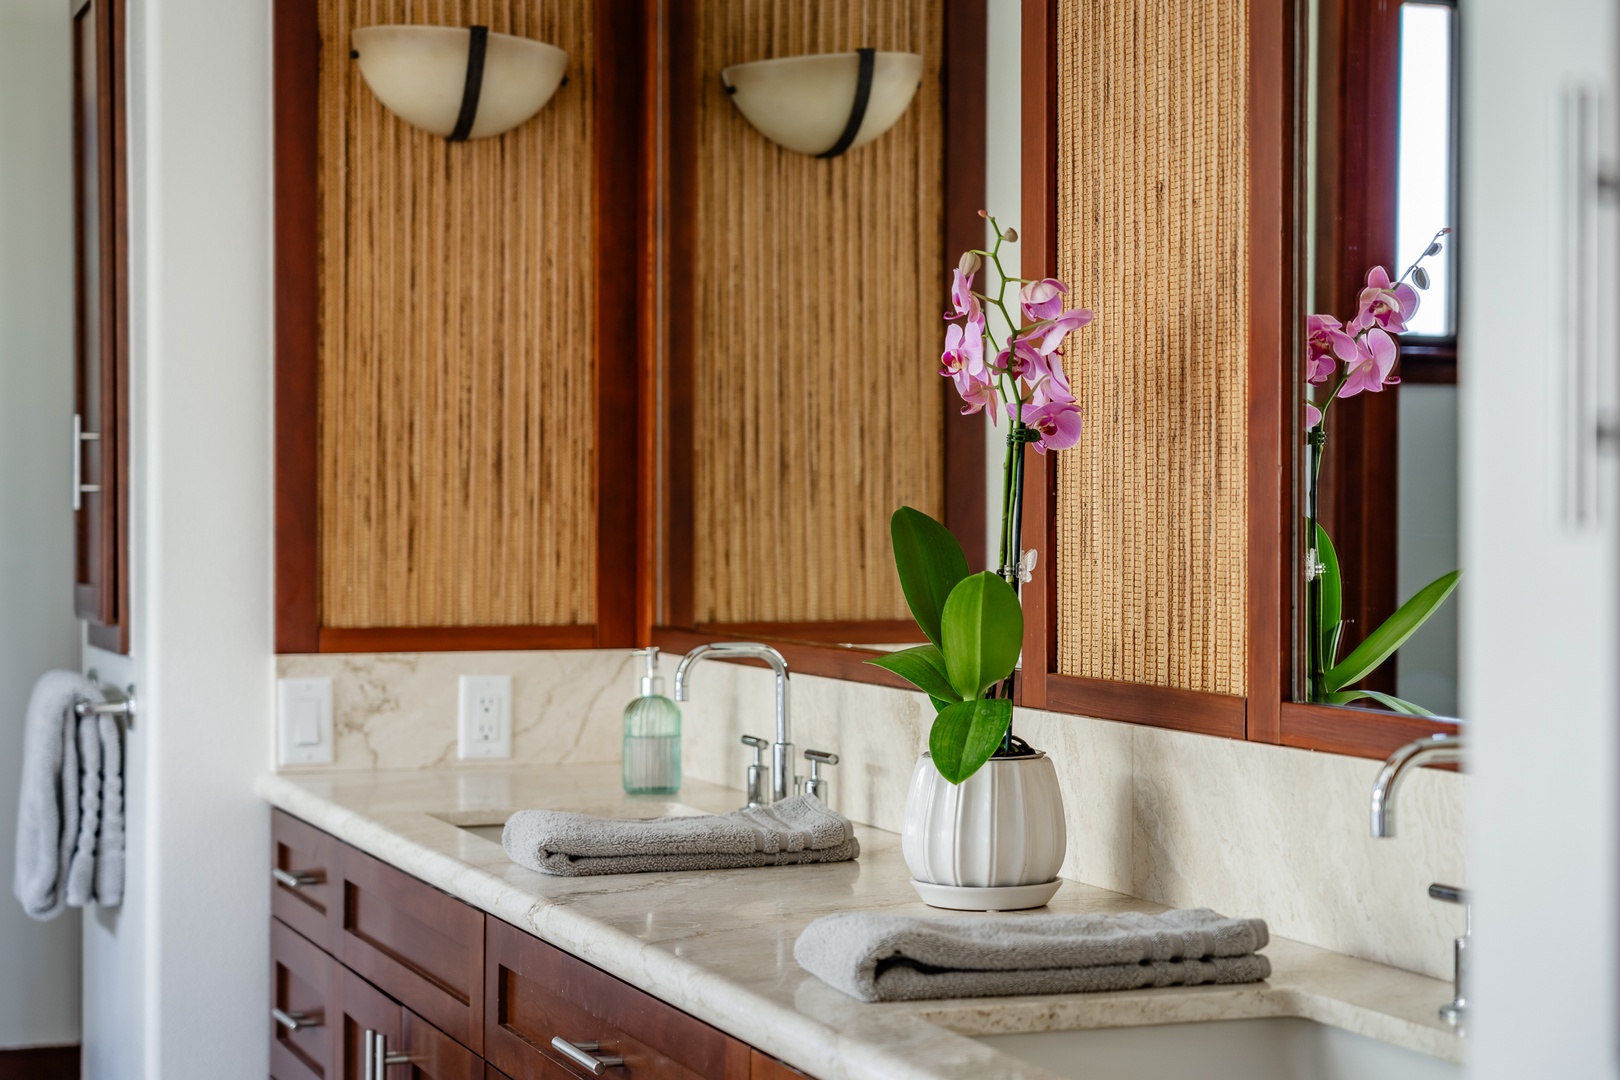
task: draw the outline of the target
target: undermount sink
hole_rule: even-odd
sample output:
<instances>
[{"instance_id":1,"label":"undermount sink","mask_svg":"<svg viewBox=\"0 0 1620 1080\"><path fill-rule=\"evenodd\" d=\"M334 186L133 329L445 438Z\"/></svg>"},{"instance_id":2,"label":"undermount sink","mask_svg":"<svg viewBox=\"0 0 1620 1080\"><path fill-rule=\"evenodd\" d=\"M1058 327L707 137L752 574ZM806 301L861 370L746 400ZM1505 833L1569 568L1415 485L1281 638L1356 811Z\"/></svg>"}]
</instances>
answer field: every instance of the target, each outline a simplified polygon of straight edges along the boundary
<instances>
[{"instance_id":1,"label":"undermount sink","mask_svg":"<svg viewBox=\"0 0 1620 1080\"><path fill-rule=\"evenodd\" d=\"M1145 1077L1199 1076L1200 1080L1460 1080L1462 1066L1306 1019L1294 1018L1253 1019L985 1036L976 1041L1061 1076L1085 1080L1140 1080Z\"/></svg>"},{"instance_id":2,"label":"undermount sink","mask_svg":"<svg viewBox=\"0 0 1620 1080\"><path fill-rule=\"evenodd\" d=\"M511 811L497 813L480 813L470 816L464 813L432 814L465 832L500 845L505 823ZM585 809L579 812L599 816L625 818L645 818L706 816L709 812L676 802L649 801L644 807L637 805L632 813Z\"/></svg>"}]
</instances>

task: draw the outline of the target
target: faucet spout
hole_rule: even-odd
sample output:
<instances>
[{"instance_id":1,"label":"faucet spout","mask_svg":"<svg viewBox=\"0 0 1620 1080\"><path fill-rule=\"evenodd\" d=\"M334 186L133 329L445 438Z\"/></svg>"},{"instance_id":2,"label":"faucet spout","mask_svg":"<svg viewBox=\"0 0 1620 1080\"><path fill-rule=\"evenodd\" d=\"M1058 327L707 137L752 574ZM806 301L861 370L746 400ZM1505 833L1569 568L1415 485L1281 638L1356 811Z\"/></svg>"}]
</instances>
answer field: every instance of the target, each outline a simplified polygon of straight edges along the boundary
<instances>
[{"instance_id":1,"label":"faucet spout","mask_svg":"<svg viewBox=\"0 0 1620 1080\"><path fill-rule=\"evenodd\" d=\"M690 694L690 669L699 661L705 659L753 659L762 661L771 667L775 676L776 737L772 749L772 801L784 799L793 793L794 782L788 684L789 674L786 660L778 650L766 644L750 642L707 643L695 648L684 656L677 667L673 688L673 697L677 702L688 701Z\"/></svg>"},{"instance_id":2,"label":"faucet spout","mask_svg":"<svg viewBox=\"0 0 1620 1080\"><path fill-rule=\"evenodd\" d=\"M1455 763L1463 760L1466 747L1463 735L1437 734L1408 743L1391 755L1380 770L1372 789L1370 807L1371 834L1373 838L1388 838L1396 835L1395 799L1398 789L1406 776L1417 768L1429 764Z\"/></svg>"}]
</instances>

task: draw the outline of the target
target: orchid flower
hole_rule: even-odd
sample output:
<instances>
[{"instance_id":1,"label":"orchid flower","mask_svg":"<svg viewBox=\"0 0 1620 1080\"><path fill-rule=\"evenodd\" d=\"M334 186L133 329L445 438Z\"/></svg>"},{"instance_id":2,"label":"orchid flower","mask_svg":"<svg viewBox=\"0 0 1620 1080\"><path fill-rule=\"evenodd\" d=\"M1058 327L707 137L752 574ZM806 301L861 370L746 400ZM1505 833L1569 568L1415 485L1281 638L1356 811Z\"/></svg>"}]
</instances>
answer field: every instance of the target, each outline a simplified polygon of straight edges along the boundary
<instances>
[{"instance_id":1,"label":"orchid flower","mask_svg":"<svg viewBox=\"0 0 1620 1080\"><path fill-rule=\"evenodd\" d=\"M1062 301L1068 290L1067 286L1057 279L1047 278L1023 284L1019 292L1020 307L1025 318L1034 321L1051 319L1059 315L1062 310Z\"/></svg>"},{"instance_id":2,"label":"orchid flower","mask_svg":"<svg viewBox=\"0 0 1620 1080\"><path fill-rule=\"evenodd\" d=\"M986 409L993 425L995 424L999 398L994 384L987 378L979 378L964 374L955 379L956 388L964 403L961 411L961 415L972 415Z\"/></svg>"},{"instance_id":3,"label":"orchid flower","mask_svg":"<svg viewBox=\"0 0 1620 1080\"><path fill-rule=\"evenodd\" d=\"M1076 445L1083 431L1083 416L1081 408L1072 401L1051 401L1024 412L1023 424L1038 433L1039 437L1033 444L1036 451L1043 454L1048 450L1064 450Z\"/></svg>"},{"instance_id":4,"label":"orchid flower","mask_svg":"<svg viewBox=\"0 0 1620 1080\"><path fill-rule=\"evenodd\" d=\"M1390 333L1401 333L1407 330L1407 321L1416 313L1419 303L1419 292L1405 281L1392 285L1388 274L1382 266L1375 266L1368 272L1366 284L1359 297L1359 310L1351 325L1352 333L1376 327Z\"/></svg>"},{"instance_id":5,"label":"orchid flower","mask_svg":"<svg viewBox=\"0 0 1620 1080\"><path fill-rule=\"evenodd\" d=\"M1345 332L1339 321L1327 315L1315 314L1307 319L1307 345L1306 376L1309 383L1316 385L1326 384L1336 371L1335 359L1349 363L1357 357L1357 346L1353 336Z\"/></svg>"},{"instance_id":6,"label":"orchid flower","mask_svg":"<svg viewBox=\"0 0 1620 1080\"><path fill-rule=\"evenodd\" d=\"M1358 351L1356 359L1348 365L1346 376L1338 392L1339 398L1348 398L1363 392L1380 392L1384 387L1398 384L1400 380L1391 374L1398 355L1397 347L1392 337L1385 330L1374 326L1357 340Z\"/></svg>"},{"instance_id":7,"label":"orchid flower","mask_svg":"<svg viewBox=\"0 0 1620 1080\"><path fill-rule=\"evenodd\" d=\"M1031 336L1037 338L1036 350L1043 355L1049 355L1058 349L1068 334L1089 324L1094 316L1090 309L1075 309L1060 313L1054 318L1036 323L1031 329Z\"/></svg>"},{"instance_id":8,"label":"orchid flower","mask_svg":"<svg viewBox=\"0 0 1620 1080\"><path fill-rule=\"evenodd\" d=\"M960 266L954 270L951 291L951 300L955 312L947 312L944 317L948 320L967 315L971 317L979 311L978 301L972 294L973 279L975 275L974 270L965 270Z\"/></svg>"},{"instance_id":9,"label":"orchid flower","mask_svg":"<svg viewBox=\"0 0 1620 1080\"><path fill-rule=\"evenodd\" d=\"M941 358L941 375L954 378L963 374L978 377L986 374L983 351L985 325L982 313L976 313L967 319L965 325L952 324L947 328L945 348Z\"/></svg>"}]
</instances>

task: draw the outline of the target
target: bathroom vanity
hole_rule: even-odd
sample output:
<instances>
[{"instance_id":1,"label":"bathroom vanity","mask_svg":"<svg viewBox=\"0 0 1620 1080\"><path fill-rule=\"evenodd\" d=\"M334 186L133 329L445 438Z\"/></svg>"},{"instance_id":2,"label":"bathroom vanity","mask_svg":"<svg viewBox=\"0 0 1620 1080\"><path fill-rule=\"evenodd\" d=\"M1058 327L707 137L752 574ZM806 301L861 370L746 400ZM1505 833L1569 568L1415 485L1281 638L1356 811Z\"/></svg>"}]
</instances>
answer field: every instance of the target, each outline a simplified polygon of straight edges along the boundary
<instances>
[{"instance_id":1,"label":"bathroom vanity","mask_svg":"<svg viewBox=\"0 0 1620 1080\"><path fill-rule=\"evenodd\" d=\"M910 889L897 835L857 826L863 856L853 863L719 872L554 879L514 865L494 838L504 817L519 807L547 807L616 816L725 811L737 804L738 792L689 780L678 802L621 794L615 766L531 766L266 776L258 790L273 806L271 1073L276 1080L615 1076L761 1080L792 1077L1052 1080L1087 1060L1087 1076L1108 1077L1109 1044L1148 1024L1163 1027L1129 1052L1142 1076L1143 1050L1192 1053L1213 1067L1221 1044L1249 1046L1245 1075L1330 1077L1434 1080L1457 1075L1463 1042L1435 1016L1451 990L1445 982L1277 938L1267 947L1275 974L1265 983L1079 995L870 1005L856 1002L800 970L791 945L807 922L832 911L923 910ZM1158 906L1067 880L1050 911L1160 910Z\"/></svg>"}]
</instances>

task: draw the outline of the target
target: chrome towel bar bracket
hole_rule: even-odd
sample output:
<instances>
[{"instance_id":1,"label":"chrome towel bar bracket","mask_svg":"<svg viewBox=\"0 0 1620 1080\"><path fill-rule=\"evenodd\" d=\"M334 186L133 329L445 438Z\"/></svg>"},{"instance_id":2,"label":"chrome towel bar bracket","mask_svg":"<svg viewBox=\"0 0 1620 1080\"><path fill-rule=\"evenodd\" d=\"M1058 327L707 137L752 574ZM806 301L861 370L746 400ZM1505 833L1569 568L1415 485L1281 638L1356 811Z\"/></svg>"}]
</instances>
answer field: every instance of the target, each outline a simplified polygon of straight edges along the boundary
<instances>
[{"instance_id":1,"label":"chrome towel bar bracket","mask_svg":"<svg viewBox=\"0 0 1620 1080\"><path fill-rule=\"evenodd\" d=\"M100 684L93 670L87 674L91 682L96 684L105 700L99 702L83 699L76 702L73 709L80 718L92 716L116 716L124 718L126 727L132 727L138 711L136 692L133 684L122 690L112 686Z\"/></svg>"}]
</instances>

